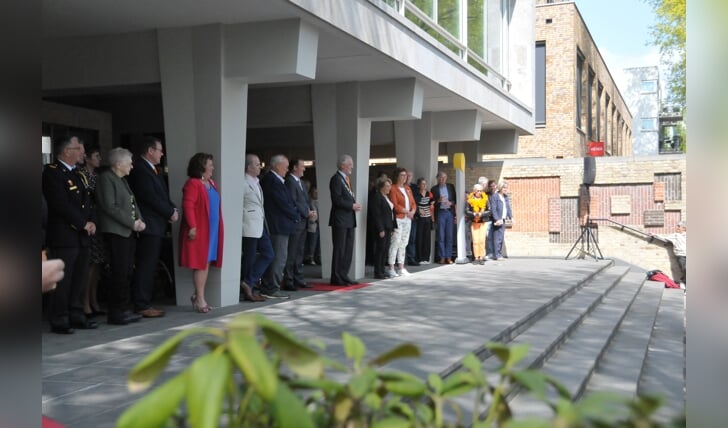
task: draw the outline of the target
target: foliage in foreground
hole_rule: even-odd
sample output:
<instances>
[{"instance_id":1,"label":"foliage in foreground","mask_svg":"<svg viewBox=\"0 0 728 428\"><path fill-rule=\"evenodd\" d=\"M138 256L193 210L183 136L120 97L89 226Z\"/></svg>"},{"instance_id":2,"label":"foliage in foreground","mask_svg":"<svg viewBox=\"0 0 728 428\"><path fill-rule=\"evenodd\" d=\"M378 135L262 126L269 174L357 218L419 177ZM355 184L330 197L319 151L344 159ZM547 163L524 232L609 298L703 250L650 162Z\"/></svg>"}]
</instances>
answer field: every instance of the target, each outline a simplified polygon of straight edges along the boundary
<instances>
[{"instance_id":1,"label":"foliage in foreground","mask_svg":"<svg viewBox=\"0 0 728 428\"><path fill-rule=\"evenodd\" d=\"M168 340L135 366L129 376L128 385L131 392L146 391L162 373L185 338L193 336L203 339L210 351L196 359L183 371L149 392L126 411L117 422L119 428L174 427L212 428L221 426L238 427L370 427L374 428L496 426L519 428L548 427L659 427L650 417L660 405L658 399L647 397L630 400L611 394L597 394L574 404L566 390L554 379L537 370L519 370L515 365L529 352L526 345L507 346L495 343L485 345L501 362L497 383L491 385L476 356L468 353L462 361L462 369L444 379L437 374L431 374L424 380L405 372L388 369L384 366L395 359L419 357L420 351L414 344L405 343L366 361L366 347L359 338L343 332L342 339L347 361L342 363L323 356L323 344L302 341L282 326L258 314L243 314L231 321L225 328L194 328L183 331ZM513 420L506 396L514 385L523 388L552 408L554 413L551 419ZM452 400L475 391L471 420L464 420L461 410ZM451 409L456 418L446 418L446 408ZM548 390L555 391L558 398L550 400Z\"/></svg>"}]
</instances>

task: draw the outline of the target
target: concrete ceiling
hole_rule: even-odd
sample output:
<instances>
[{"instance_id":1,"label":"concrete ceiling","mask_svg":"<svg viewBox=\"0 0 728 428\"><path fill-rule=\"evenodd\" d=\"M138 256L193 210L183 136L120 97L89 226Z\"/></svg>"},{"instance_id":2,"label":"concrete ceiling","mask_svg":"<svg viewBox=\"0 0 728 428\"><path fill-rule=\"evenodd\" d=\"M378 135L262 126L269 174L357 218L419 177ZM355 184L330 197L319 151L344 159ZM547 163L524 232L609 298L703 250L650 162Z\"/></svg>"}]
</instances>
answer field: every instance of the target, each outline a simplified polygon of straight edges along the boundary
<instances>
[{"instance_id":1,"label":"concrete ceiling","mask_svg":"<svg viewBox=\"0 0 728 428\"><path fill-rule=\"evenodd\" d=\"M313 83L326 83L350 81L364 81L410 77L416 77L422 83L424 91L423 111L437 111L475 109L474 105L445 89L371 47L316 18L286 0L127 0L121 1L99 0L43 0L42 22L44 38L62 38L144 31L152 29L220 23L225 24L295 18L304 19L319 29L319 42L316 78ZM483 126L492 129L510 128L513 126L494 115L481 110Z\"/></svg>"}]
</instances>

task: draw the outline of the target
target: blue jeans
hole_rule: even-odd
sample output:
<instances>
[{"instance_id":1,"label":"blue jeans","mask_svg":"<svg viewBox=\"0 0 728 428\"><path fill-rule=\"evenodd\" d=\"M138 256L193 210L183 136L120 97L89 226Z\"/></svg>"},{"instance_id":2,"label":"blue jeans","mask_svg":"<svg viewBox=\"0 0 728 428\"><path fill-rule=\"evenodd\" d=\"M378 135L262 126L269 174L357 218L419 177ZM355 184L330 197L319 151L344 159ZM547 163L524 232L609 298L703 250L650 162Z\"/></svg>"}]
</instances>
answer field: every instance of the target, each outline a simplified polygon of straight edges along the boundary
<instances>
[{"instance_id":1,"label":"blue jeans","mask_svg":"<svg viewBox=\"0 0 728 428\"><path fill-rule=\"evenodd\" d=\"M437 217L437 242L439 253L439 257L447 259L452 258L453 240L453 228L454 218L452 212L449 210L438 210Z\"/></svg>"},{"instance_id":2,"label":"blue jeans","mask_svg":"<svg viewBox=\"0 0 728 428\"><path fill-rule=\"evenodd\" d=\"M492 233L493 229L492 222L488 222L486 233L487 233L486 244L486 255L488 255L492 257L495 257L494 245L494 234Z\"/></svg>"},{"instance_id":3,"label":"blue jeans","mask_svg":"<svg viewBox=\"0 0 728 428\"><path fill-rule=\"evenodd\" d=\"M256 288L262 276L274 258L274 253L268 231L264 229L263 234L260 238L255 238L243 237L242 277L245 282L252 287Z\"/></svg>"},{"instance_id":4,"label":"blue jeans","mask_svg":"<svg viewBox=\"0 0 728 428\"><path fill-rule=\"evenodd\" d=\"M415 226L418 219L412 219L412 223L408 243L406 249L406 263L414 263L418 262L417 257L416 248L417 250L416 241L416 234L417 230Z\"/></svg>"},{"instance_id":5,"label":"blue jeans","mask_svg":"<svg viewBox=\"0 0 728 428\"><path fill-rule=\"evenodd\" d=\"M493 235L493 240L494 250L493 257L498 258L502 257L502 246L504 239L505 225L498 226L492 225L491 231L491 235Z\"/></svg>"}]
</instances>

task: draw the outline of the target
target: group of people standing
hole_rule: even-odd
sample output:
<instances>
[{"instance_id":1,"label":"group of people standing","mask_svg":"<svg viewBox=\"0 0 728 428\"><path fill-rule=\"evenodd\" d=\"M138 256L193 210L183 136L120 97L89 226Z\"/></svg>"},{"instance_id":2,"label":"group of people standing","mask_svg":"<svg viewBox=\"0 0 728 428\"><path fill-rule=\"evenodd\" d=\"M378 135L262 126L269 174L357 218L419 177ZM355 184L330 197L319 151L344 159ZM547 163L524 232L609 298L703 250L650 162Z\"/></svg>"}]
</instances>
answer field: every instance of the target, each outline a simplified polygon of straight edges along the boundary
<instances>
[{"instance_id":1,"label":"group of people standing","mask_svg":"<svg viewBox=\"0 0 728 428\"><path fill-rule=\"evenodd\" d=\"M89 148L88 153L78 137L66 136L54 140L55 162L45 165L42 176L44 248L50 257L62 260L64 265L63 277L49 294L48 315L52 333L71 334L76 329L93 329L99 327L94 317L106 314L108 324L126 325L144 318L157 318L165 315L164 311L152 306L155 283L154 278L168 224L180 220L179 210L171 200L159 167L163 153L161 140L148 136L139 145L136 160L128 149L117 147L108 153L108 168L100 168L99 148ZM197 153L190 160L187 173L189 177L183 189L183 215L180 230L180 265L192 269L195 291L191 299L193 307L199 312L207 312L210 308L204 300L204 286L210 264L222 264L223 225L219 191L211 178L214 167L211 154ZM100 309L95 293L100 270L107 263L111 271L107 285L107 313Z\"/></svg>"},{"instance_id":2,"label":"group of people standing","mask_svg":"<svg viewBox=\"0 0 728 428\"><path fill-rule=\"evenodd\" d=\"M453 264L453 245L457 222L457 202L455 186L447 182L447 174L441 170L437 175L437 183L428 190L425 178L418 178L416 182L411 182L412 173L403 168L396 168L391 179L385 174L379 174L370 194L369 207L370 238L372 242L371 255L375 278L382 279L410 275L404 264L416 266L429 263L431 248L431 229L435 229L436 261L441 264ZM513 221L507 182L498 183L481 176L479 181L467 195L465 213L473 256L473 264L483 264L488 257L502 261L504 236L507 223Z\"/></svg>"}]
</instances>

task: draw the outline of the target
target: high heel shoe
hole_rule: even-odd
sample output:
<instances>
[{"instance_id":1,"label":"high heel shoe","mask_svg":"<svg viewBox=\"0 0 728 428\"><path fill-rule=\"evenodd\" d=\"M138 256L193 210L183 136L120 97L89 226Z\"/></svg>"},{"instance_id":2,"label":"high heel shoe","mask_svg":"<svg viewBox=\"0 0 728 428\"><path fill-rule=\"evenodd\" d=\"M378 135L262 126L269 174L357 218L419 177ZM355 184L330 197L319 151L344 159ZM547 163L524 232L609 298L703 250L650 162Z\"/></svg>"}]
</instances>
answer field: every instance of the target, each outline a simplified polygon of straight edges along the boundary
<instances>
[{"instance_id":1,"label":"high heel shoe","mask_svg":"<svg viewBox=\"0 0 728 428\"><path fill-rule=\"evenodd\" d=\"M194 311L200 313L208 313L212 308L210 305L200 306L197 303L197 295L193 294L190 299Z\"/></svg>"},{"instance_id":2,"label":"high heel shoe","mask_svg":"<svg viewBox=\"0 0 728 428\"><path fill-rule=\"evenodd\" d=\"M241 282L240 287L243 294L243 298L245 301L260 302L268 300L264 297L259 295L254 295L249 285L244 282Z\"/></svg>"}]
</instances>

